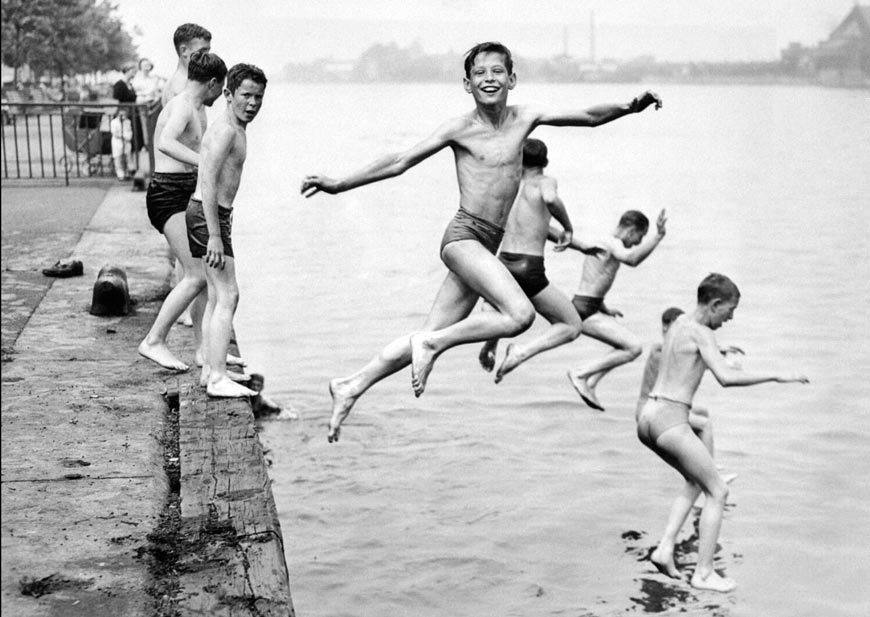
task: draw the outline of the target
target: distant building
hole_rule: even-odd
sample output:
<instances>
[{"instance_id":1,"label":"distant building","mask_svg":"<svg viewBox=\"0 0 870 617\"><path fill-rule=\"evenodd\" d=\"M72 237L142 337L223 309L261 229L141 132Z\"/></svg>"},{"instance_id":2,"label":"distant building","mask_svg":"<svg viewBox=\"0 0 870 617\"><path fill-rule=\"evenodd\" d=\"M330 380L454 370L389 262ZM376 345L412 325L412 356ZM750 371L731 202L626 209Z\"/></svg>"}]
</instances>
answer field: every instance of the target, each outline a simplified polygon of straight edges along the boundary
<instances>
[{"instance_id":1,"label":"distant building","mask_svg":"<svg viewBox=\"0 0 870 617\"><path fill-rule=\"evenodd\" d=\"M845 86L870 86L870 7L856 4L852 10L830 35L827 40L821 42L810 54L813 69L818 79L826 85Z\"/></svg>"}]
</instances>

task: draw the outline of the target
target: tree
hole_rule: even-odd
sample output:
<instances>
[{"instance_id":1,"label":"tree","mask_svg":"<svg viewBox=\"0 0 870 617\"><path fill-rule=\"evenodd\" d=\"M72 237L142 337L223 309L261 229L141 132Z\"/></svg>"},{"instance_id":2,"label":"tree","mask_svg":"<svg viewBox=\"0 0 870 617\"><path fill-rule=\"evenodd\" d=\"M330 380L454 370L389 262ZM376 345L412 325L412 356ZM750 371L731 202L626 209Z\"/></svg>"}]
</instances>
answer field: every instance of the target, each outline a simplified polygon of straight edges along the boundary
<instances>
[{"instance_id":1,"label":"tree","mask_svg":"<svg viewBox=\"0 0 870 617\"><path fill-rule=\"evenodd\" d=\"M26 64L38 75L48 72L59 76L118 68L124 62L135 58L136 52L131 37L115 14L116 6L104 0L2 0L2 61L16 71Z\"/></svg>"}]
</instances>

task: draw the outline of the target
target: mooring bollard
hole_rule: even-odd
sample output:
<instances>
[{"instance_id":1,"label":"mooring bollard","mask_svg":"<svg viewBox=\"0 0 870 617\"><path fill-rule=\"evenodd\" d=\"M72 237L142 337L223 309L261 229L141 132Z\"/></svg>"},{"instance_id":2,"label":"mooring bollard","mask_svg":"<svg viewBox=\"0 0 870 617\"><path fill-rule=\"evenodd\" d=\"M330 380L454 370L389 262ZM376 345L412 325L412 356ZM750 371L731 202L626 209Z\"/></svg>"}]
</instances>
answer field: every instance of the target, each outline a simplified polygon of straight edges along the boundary
<instances>
[{"instance_id":1,"label":"mooring bollard","mask_svg":"<svg viewBox=\"0 0 870 617\"><path fill-rule=\"evenodd\" d=\"M89 313L99 316L119 316L128 315L130 308L130 301L126 273L118 266L105 265L100 271L94 286L92 304Z\"/></svg>"}]
</instances>

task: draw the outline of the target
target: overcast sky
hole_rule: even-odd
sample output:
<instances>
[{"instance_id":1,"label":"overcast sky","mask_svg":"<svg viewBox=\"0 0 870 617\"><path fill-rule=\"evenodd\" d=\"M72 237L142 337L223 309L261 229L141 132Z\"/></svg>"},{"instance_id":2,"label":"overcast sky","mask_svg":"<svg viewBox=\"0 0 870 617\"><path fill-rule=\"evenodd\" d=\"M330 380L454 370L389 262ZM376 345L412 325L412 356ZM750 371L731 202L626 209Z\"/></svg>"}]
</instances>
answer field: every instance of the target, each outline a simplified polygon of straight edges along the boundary
<instances>
[{"instance_id":1,"label":"overcast sky","mask_svg":"<svg viewBox=\"0 0 870 617\"><path fill-rule=\"evenodd\" d=\"M663 61L776 60L781 49L794 40L811 46L826 38L856 4L853 0L395 0L115 0L119 16L133 34L141 56L150 57L158 74L170 75L177 61L171 44L175 26L185 22L199 23L213 32L213 49L230 65L239 62L252 62L273 73L289 62L303 62L318 58L353 59L374 43L394 42L404 47L417 41L426 53L463 52L481 40L501 40L518 56L549 57L566 51L574 57L590 57L590 20L594 12L596 58L628 59L647 54Z\"/></svg>"}]
</instances>

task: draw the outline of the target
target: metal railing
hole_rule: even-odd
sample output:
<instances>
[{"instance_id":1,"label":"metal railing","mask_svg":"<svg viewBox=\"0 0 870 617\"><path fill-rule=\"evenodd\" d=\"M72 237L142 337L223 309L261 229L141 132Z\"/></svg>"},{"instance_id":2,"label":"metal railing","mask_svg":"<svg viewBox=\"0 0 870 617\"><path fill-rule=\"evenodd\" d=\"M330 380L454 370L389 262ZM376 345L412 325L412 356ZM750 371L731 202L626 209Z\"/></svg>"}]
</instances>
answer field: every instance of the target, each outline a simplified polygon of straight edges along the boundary
<instances>
[{"instance_id":1,"label":"metal railing","mask_svg":"<svg viewBox=\"0 0 870 617\"><path fill-rule=\"evenodd\" d=\"M112 177L117 175L116 160L127 167L123 172L153 168L153 132L160 104L149 104L94 102L19 102L3 101L2 106L2 121L3 137L0 158L3 179L41 180L62 178L68 186L70 178L97 177ZM115 141L113 145L112 120L124 114L130 121L126 123L120 122L115 125ZM129 160L125 160L125 150L129 150Z\"/></svg>"}]
</instances>

